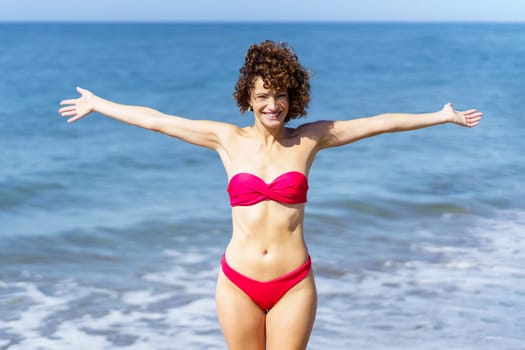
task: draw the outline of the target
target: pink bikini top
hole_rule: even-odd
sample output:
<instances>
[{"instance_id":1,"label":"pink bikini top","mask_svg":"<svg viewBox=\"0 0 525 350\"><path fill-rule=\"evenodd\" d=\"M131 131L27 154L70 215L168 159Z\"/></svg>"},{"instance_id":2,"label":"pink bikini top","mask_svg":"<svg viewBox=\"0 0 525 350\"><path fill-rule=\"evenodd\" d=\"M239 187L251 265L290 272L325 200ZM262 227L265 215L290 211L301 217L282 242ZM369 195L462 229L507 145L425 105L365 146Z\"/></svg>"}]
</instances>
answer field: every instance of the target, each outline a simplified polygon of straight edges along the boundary
<instances>
[{"instance_id":1,"label":"pink bikini top","mask_svg":"<svg viewBox=\"0 0 525 350\"><path fill-rule=\"evenodd\" d=\"M308 182L306 176L300 172L296 171L289 171L275 178L271 183L267 184L258 176L248 173L239 173L233 176L230 181L227 190L229 194L231 206L249 206L265 200L271 200L286 204L296 204L305 203L307 199Z\"/></svg>"}]
</instances>

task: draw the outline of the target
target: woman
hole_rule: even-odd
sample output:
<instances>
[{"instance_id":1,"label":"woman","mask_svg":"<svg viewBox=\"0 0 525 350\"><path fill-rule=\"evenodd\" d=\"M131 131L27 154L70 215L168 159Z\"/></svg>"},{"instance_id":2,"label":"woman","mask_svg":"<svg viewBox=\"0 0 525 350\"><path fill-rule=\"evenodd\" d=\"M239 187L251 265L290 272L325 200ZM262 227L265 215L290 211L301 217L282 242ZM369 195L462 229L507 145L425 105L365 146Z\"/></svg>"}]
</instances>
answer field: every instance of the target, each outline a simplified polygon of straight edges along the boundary
<instances>
[{"instance_id":1,"label":"woman","mask_svg":"<svg viewBox=\"0 0 525 350\"><path fill-rule=\"evenodd\" d=\"M232 209L232 236L221 262L216 292L218 318L229 349L306 349L316 312L317 295L308 251L303 238L304 211L308 186L307 177L317 152L326 148L340 146L381 133L411 130L446 123L454 123L471 128L480 122L482 114L474 109L462 112L455 111L448 103L440 111L423 114L384 114L372 117L342 121L318 121L291 128L285 126L288 121L305 115L310 98L309 74L299 63L297 57L286 44L265 41L249 48L234 94L241 112L253 111L254 124L244 128L221 122L188 119L167 115L150 108L117 104L96 96L88 90L77 88L80 98L61 101L60 115L70 117L67 122L73 122L93 112L97 112L120 121L173 136L187 142L218 151L230 181L228 187Z\"/></svg>"}]
</instances>

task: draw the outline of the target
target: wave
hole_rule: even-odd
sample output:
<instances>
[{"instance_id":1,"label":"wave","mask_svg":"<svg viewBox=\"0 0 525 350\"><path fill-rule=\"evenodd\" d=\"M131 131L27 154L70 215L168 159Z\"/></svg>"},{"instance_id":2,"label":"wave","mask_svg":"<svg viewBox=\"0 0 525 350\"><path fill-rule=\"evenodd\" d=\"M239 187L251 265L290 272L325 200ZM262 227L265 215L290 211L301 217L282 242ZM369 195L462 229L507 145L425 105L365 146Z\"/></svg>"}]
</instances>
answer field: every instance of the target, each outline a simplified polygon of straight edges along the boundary
<instances>
[{"instance_id":1,"label":"wave","mask_svg":"<svg viewBox=\"0 0 525 350\"><path fill-rule=\"evenodd\" d=\"M369 240L364 247L368 263L359 263L362 257L350 255L345 249L335 250L326 234L318 241L316 236L309 237L319 296L318 316L310 344L311 349L392 348L391 340L396 339L397 347L427 350L438 348L492 348L516 350L525 347L525 337L521 331L525 325L525 320L521 315L525 313L525 253L525 212L518 210L496 211L491 217L455 216L441 218L450 225L463 225L461 230L454 231L414 232L412 240L391 238L387 246L394 250L398 244L405 244L405 255L385 257L381 252L384 241ZM86 257L76 262L66 259L60 264L58 259L48 266L56 271L48 272L39 262L37 267L3 264L6 268L0 274L0 347L12 350L38 348L55 350L88 347L100 349L168 349L175 343L183 348L202 349L224 349L224 344L215 315L214 290L219 261L227 236L226 232L207 233L189 223L177 229L187 232L181 235L173 234L176 227L167 225L149 238L146 224L129 232L122 230L107 233L111 249L118 260L112 262ZM108 241L88 240L79 235L67 244L79 247L90 246L95 250L107 246ZM349 235L344 245L352 245L357 237Z\"/></svg>"},{"instance_id":2,"label":"wave","mask_svg":"<svg viewBox=\"0 0 525 350\"><path fill-rule=\"evenodd\" d=\"M319 267L317 277L320 298L317 323L312 339L312 348L332 348L343 349L347 347L377 349L391 348L391 339L396 339L396 346L403 348L433 349L438 348L466 348L521 349L525 347L525 337L521 331L525 325L525 318L520 316L525 310L525 253L525 212L520 210L507 210L487 218L479 217L456 221L457 224L468 224L461 232L470 238L461 240L452 239L410 243L410 254L401 259L382 259L378 268L365 267L357 270L350 268L353 262L351 258L339 260L339 272L334 273L334 265L328 265L329 273L325 272L323 260L315 262ZM369 255L375 255L374 247L369 247Z\"/></svg>"}]
</instances>

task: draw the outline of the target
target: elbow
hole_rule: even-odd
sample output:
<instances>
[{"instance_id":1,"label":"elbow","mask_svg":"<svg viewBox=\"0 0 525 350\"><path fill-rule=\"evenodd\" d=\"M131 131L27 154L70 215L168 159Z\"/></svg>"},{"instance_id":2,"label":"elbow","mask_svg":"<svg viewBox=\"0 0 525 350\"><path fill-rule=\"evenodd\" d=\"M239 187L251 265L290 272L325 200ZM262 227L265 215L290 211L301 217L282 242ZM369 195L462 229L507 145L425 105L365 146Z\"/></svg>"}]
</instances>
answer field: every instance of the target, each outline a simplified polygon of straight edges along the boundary
<instances>
[{"instance_id":1,"label":"elbow","mask_svg":"<svg viewBox=\"0 0 525 350\"><path fill-rule=\"evenodd\" d=\"M373 118L373 127L372 127L370 132L370 136L374 136L379 135L384 133L395 132L396 128L395 124L391 122L386 114L382 114Z\"/></svg>"},{"instance_id":2,"label":"elbow","mask_svg":"<svg viewBox=\"0 0 525 350\"><path fill-rule=\"evenodd\" d=\"M163 132L163 129L160 123L156 123L153 121L148 121L141 125L142 128L152 131L157 132Z\"/></svg>"},{"instance_id":3,"label":"elbow","mask_svg":"<svg viewBox=\"0 0 525 350\"><path fill-rule=\"evenodd\" d=\"M375 128L376 134L391 133L406 131L415 129L416 127L407 120L394 114L383 114L377 116L376 124Z\"/></svg>"},{"instance_id":4,"label":"elbow","mask_svg":"<svg viewBox=\"0 0 525 350\"><path fill-rule=\"evenodd\" d=\"M141 127L145 129L157 132L164 132L166 125L164 118L161 116L150 116L150 117L143 119L140 126Z\"/></svg>"}]
</instances>

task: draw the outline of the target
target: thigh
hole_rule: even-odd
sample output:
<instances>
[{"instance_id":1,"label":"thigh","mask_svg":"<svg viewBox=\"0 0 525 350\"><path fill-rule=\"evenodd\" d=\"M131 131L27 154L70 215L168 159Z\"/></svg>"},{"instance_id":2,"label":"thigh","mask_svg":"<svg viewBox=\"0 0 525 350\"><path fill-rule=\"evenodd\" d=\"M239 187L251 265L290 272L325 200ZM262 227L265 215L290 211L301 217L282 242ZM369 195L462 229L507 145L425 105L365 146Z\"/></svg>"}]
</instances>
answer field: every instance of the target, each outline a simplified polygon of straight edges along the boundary
<instances>
[{"instance_id":1,"label":"thigh","mask_svg":"<svg viewBox=\"0 0 525 350\"><path fill-rule=\"evenodd\" d=\"M295 349L293 350L306 349L307 345L314 322L317 305L317 295L312 271L309 276L303 280L284 295L274 307L268 312L266 322L266 333L268 349L273 350L277 349L282 350Z\"/></svg>"},{"instance_id":2,"label":"thigh","mask_svg":"<svg viewBox=\"0 0 525 350\"><path fill-rule=\"evenodd\" d=\"M230 350L260 350L265 349L265 321L266 313L262 310L242 291L236 286L220 271L217 283L216 296L216 305L219 322L227 344Z\"/></svg>"}]
</instances>

